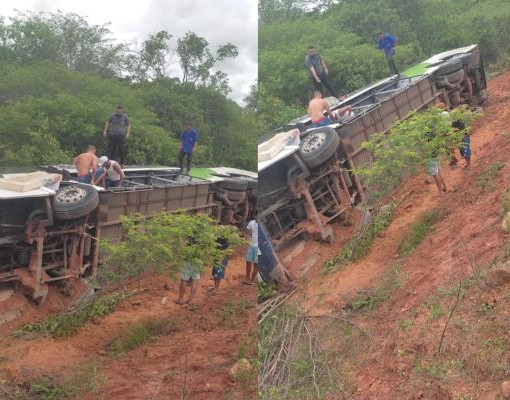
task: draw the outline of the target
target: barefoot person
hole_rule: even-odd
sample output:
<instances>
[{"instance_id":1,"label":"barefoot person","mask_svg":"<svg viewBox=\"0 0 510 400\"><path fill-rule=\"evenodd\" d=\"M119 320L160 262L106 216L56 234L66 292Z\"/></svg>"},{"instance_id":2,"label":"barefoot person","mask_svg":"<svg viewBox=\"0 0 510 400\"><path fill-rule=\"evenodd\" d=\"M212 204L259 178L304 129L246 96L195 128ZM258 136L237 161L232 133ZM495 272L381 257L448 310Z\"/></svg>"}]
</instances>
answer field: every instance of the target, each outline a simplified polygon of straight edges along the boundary
<instances>
[{"instance_id":1,"label":"barefoot person","mask_svg":"<svg viewBox=\"0 0 510 400\"><path fill-rule=\"evenodd\" d=\"M96 155L96 149L94 145L89 145L86 152L79 155L73 159L73 164L75 165L77 172L77 181L81 183L85 183L94 185L103 172L101 167L98 170L98 159Z\"/></svg>"},{"instance_id":2,"label":"barefoot person","mask_svg":"<svg viewBox=\"0 0 510 400\"><path fill-rule=\"evenodd\" d=\"M335 117L331 110L329 105L327 101L322 97L322 93L319 91L314 91L314 97L309 103L307 109L308 114L311 120L312 124L314 128L328 125L333 124ZM324 116L324 112L326 112L328 116Z\"/></svg>"},{"instance_id":3,"label":"barefoot person","mask_svg":"<svg viewBox=\"0 0 510 400\"><path fill-rule=\"evenodd\" d=\"M250 246L247 252L246 259L246 275L243 283L250 285L254 283L257 276L258 270L257 266L258 262L258 222L254 219L249 222L246 229L248 234L251 235L251 241Z\"/></svg>"},{"instance_id":4,"label":"barefoot person","mask_svg":"<svg viewBox=\"0 0 510 400\"><path fill-rule=\"evenodd\" d=\"M179 288L179 294L178 298L173 301L180 306L185 304L192 305L192 302L198 288L198 282L200 278L199 267L195 265L191 262L187 261L184 264L181 270L181 280ZM190 289L191 287L189 296L187 301L183 301L186 293L186 289L189 285Z\"/></svg>"}]
</instances>

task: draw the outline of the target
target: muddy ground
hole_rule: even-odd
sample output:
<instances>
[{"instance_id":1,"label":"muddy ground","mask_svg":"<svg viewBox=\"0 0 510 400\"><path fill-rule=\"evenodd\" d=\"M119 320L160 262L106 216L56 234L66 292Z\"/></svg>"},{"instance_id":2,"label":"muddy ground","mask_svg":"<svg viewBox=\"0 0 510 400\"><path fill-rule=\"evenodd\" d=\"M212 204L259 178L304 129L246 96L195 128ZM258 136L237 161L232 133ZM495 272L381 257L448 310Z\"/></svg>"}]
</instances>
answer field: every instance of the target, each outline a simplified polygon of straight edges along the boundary
<instances>
[{"instance_id":1,"label":"muddy ground","mask_svg":"<svg viewBox=\"0 0 510 400\"><path fill-rule=\"evenodd\" d=\"M324 274L321 266L335 255L352 234L352 227L335 226L335 241L331 247L317 243L295 244L282 252L282 258L288 256L286 266L296 274L309 254L317 254L318 261L305 277L300 280L298 293L292 297L291 304L307 314L324 315L343 315L359 325L367 335L362 334L352 325L324 324L322 341L326 344L338 376L333 389L324 388L330 399L497 399L501 382L510 379L510 285L503 283L494 288L487 285L487 277L510 258L510 237L501 228L504 206L509 207L507 191L510 186L510 71L490 80L488 91L489 97L483 108L484 116L474 123L471 137L472 171L466 171L462 160L459 168L451 171L446 162L441 169L449 190L444 196L437 196L436 186L424 175L413 177L394 194L395 200L403 199L396 211L392 223L374 242L369 253L359 261ZM431 231L411 254L403 255L399 250L403 240L424 213L432 210L439 216ZM444 326L449 321L439 355L438 350ZM459 299L455 307L458 284L462 284Z\"/></svg>"},{"instance_id":2,"label":"muddy ground","mask_svg":"<svg viewBox=\"0 0 510 400\"><path fill-rule=\"evenodd\" d=\"M81 399L106 399L111 400L144 399L251 399L257 396L255 371L233 378L229 372L239 359L245 358L255 363L257 332L256 313L257 287L242 285L245 266L243 248L229 259L226 276L217 295L211 295L205 290L213 285L209 270L204 270L194 307L174 305L178 290L178 281L172 281L170 291L163 287L169 279L162 276L147 277L124 288L127 292L142 291L122 301L113 313L88 323L75 335L60 340L49 337L16 337L12 335L25 323L33 323L62 310L70 299L60 294L53 288L47 304L41 308L34 307L19 293L0 304L2 310L8 307L20 309L23 313L21 317L10 323L0 326L0 398L30 399L35 398L49 398L50 394L57 393L55 399L66 398L62 393L73 392L68 385L78 385L81 389L72 396ZM160 316L171 329L123 355L117 355L108 350L115 337L124 337L131 327ZM34 393L45 391L38 384L48 388L46 397L36 397Z\"/></svg>"}]
</instances>

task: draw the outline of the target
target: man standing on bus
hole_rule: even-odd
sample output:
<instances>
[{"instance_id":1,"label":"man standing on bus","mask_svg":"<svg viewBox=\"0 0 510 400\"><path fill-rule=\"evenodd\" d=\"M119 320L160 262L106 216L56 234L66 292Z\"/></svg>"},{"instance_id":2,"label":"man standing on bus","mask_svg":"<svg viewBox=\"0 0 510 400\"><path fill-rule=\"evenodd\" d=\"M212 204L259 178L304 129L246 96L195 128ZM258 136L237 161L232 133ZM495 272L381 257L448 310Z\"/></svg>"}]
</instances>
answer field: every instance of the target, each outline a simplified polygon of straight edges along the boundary
<instances>
[{"instance_id":1,"label":"man standing on bus","mask_svg":"<svg viewBox=\"0 0 510 400\"><path fill-rule=\"evenodd\" d=\"M183 163L185 155L187 159L187 173L189 176L191 167L192 155L196 143L199 139L199 135L197 131L193 129L193 126L191 122L185 122L185 129L180 135L180 144L179 165L181 175L183 170Z\"/></svg>"},{"instance_id":2,"label":"man standing on bus","mask_svg":"<svg viewBox=\"0 0 510 400\"><path fill-rule=\"evenodd\" d=\"M394 75L399 75L399 74L395 65L394 59L395 51L395 46L398 45L399 41L397 37L393 35L389 34L383 34L383 32L379 32L378 37L378 47L382 50L385 55L390 69L390 73Z\"/></svg>"}]
</instances>

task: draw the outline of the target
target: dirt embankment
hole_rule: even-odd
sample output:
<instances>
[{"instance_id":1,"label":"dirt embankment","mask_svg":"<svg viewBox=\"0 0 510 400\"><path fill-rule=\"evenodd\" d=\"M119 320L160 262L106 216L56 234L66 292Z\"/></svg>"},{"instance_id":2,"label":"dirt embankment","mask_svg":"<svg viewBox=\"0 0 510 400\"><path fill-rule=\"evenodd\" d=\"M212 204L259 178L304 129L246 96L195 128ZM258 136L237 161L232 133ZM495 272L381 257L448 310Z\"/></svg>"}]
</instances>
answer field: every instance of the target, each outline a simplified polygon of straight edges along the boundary
<instances>
[{"instance_id":1,"label":"dirt embankment","mask_svg":"<svg viewBox=\"0 0 510 400\"><path fill-rule=\"evenodd\" d=\"M423 175L412 178L394 195L396 199L406 197L396 211L393 222L373 244L369 254L360 261L325 275L321 274L321 265L335 253L350 231L344 227L336 227L336 243L330 248L313 243L288 263L291 269L297 269L306 253L315 252L320 255L319 263L301 280L301 288L294 301L301 309L313 314L331 314L345 312L345 307L360 298L360 292L373 293L387 282L388 272L397 266L399 284L371 310L349 311L349 316L370 334L370 340L345 336L340 339L352 340L352 348L360 344L360 352L339 362L344 369L342 373L355 389L349 393L340 391L346 398L367 399L495 399L501 380L510 379L510 325L505 303L510 297L509 284L495 291L486 286L485 278L488 268L510 257L510 238L500 229L507 188L510 188L510 166L508 162L510 151L510 71L493 79L488 86L489 99L484 106L484 116L475 122L472 129L471 146L473 154L471 172L461 167L451 171L445 163L442 170L449 190L444 196L437 196L435 185ZM399 256L399 248L410 227L428 210L440 210L441 218L414 252L406 256ZM443 329L455 299L454 287L463 281L461 299L445 335L441 356L436 354Z\"/></svg>"},{"instance_id":2,"label":"dirt embankment","mask_svg":"<svg viewBox=\"0 0 510 400\"><path fill-rule=\"evenodd\" d=\"M64 299L55 294L44 308L38 309L16 296L12 302L23 309L24 314L20 319L2 327L0 346L0 385L11 389L14 385L33 380L42 375L54 377L56 382L63 382L85 368L94 368L94 375L85 392L79 395L79 399L158 399L181 398L184 390L186 399L237 399L256 398L256 373L237 379L230 378L230 369L241 357L252 361L256 355L257 328L256 315L257 287L242 285L244 274L244 255L241 251L230 258L226 273L226 279L222 282L219 294L211 295L206 290L213 285L208 268L204 271L195 301L195 307L178 306L173 302L178 292L178 281L172 282L170 291L163 288L169 278L158 276L146 278L130 286L127 290L148 289L123 301L113 313L93 323L88 323L75 335L64 339L42 338L31 340L13 337L12 333L23 323L32 323L63 308ZM124 335L135 325L152 317L161 317L172 325L171 332L160 336L121 356L116 356L107 351L108 346L116 337Z\"/></svg>"}]
</instances>

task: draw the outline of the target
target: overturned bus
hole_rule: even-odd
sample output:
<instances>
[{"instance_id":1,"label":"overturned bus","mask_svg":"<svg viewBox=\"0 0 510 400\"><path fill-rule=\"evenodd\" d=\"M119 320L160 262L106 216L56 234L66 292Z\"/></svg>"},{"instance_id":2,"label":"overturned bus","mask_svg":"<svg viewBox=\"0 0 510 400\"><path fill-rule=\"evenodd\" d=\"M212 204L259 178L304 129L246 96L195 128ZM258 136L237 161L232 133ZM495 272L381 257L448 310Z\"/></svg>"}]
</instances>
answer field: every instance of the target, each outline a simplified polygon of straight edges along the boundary
<instances>
[{"instance_id":1,"label":"overturned bus","mask_svg":"<svg viewBox=\"0 0 510 400\"><path fill-rule=\"evenodd\" d=\"M178 168L156 167L128 167L124 169L125 176L122 187L106 189L73 181L76 171L70 166L40 168L54 173L37 172L28 174L5 174L0 179L0 286L18 287L39 303L45 302L48 292L48 285L57 282L68 282L81 277L93 275L100 265L101 257L101 238L121 239L124 233L120 218L124 215L140 214L147 217L162 211L171 212L181 211L206 213L220 223L244 227L248 218L256 212L257 202L257 173L230 168L197 169L199 178L180 175Z\"/></svg>"},{"instance_id":2,"label":"overturned bus","mask_svg":"<svg viewBox=\"0 0 510 400\"><path fill-rule=\"evenodd\" d=\"M404 72L354 92L341 101L335 98L327 98L333 111L348 105L352 106L352 115L347 119L329 126L313 129L308 115L297 119L274 132L271 139L259 145L258 153L259 193L259 209L258 214L261 225L275 249L294 237L305 233L317 236L322 240L332 242L333 230L330 224L342 217L347 210L365 199L363 182L356 176L355 169L371 167L372 154L361 145L377 132L387 132L397 121L405 119L413 112L431 106L438 100L453 108L461 104L469 104L474 107L481 105L487 97L485 72L480 51L476 44L438 54ZM300 139L298 145L288 145L298 133Z\"/></svg>"}]
</instances>

